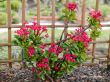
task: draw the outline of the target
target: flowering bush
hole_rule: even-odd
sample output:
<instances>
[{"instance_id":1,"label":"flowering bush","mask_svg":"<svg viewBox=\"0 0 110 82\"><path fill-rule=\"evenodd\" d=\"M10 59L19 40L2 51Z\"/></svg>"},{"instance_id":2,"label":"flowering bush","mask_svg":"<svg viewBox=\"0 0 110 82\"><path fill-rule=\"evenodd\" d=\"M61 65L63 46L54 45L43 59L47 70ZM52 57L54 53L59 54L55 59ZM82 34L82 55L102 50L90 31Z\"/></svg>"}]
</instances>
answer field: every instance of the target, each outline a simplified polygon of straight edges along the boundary
<instances>
[{"instance_id":1,"label":"flowering bush","mask_svg":"<svg viewBox=\"0 0 110 82\"><path fill-rule=\"evenodd\" d=\"M97 36L98 38L101 32L101 28L99 27L101 27L100 20L102 15L101 11L91 10L90 14L89 12L90 18L89 16L88 21L92 28L91 27L92 31L91 34L90 34L92 38L92 39L96 39Z\"/></svg>"},{"instance_id":2,"label":"flowering bush","mask_svg":"<svg viewBox=\"0 0 110 82\"><path fill-rule=\"evenodd\" d=\"M100 15L101 15L99 11L91 11L90 13L89 20L89 24L90 24L87 28L83 28L83 27L77 29L73 32L67 34L67 38L66 36L63 40L62 37L64 33L63 32L60 39L61 40L55 43L51 43L50 45L44 43L43 40L43 39L48 38L47 27L45 26L38 25L37 23L33 22L33 25L24 24L24 26L20 28L21 29L16 31L17 35L15 35L15 40L13 41L14 43L22 48L24 52L24 58L27 63L29 63L29 65L32 69L32 71L35 75L38 78L42 80L46 80L47 78L52 81L56 81L57 79L62 77L65 73L71 73L80 63L84 62L87 58L86 51L88 48L89 42L93 41L92 40L85 31L90 28L91 29L91 34L92 38L97 37L97 36L92 33L93 32L99 29L100 23ZM63 11L65 20L69 22L70 21L74 21L75 19L75 10L77 7L76 3L68 3L66 7L65 7Z\"/></svg>"}]
</instances>

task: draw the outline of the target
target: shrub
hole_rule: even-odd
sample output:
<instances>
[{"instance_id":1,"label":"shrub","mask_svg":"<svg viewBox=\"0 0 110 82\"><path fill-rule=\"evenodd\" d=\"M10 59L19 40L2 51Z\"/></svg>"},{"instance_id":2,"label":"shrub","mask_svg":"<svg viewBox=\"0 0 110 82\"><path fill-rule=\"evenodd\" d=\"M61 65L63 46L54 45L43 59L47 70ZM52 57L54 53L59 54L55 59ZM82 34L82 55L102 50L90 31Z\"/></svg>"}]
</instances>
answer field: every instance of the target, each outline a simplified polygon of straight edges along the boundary
<instances>
[{"instance_id":1,"label":"shrub","mask_svg":"<svg viewBox=\"0 0 110 82\"><path fill-rule=\"evenodd\" d=\"M17 11L19 10L21 4L20 0L11 0L11 6L12 10Z\"/></svg>"},{"instance_id":2,"label":"shrub","mask_svg":"<svg viewBox=\"0 0 110 82\"><path fill-rule=\"evenodd\" d=\"M41 80L50 80L50 82L57 82L58 79L62 77L63 77L64 74L68 73L68 74L72 72L76 67L87 59L86 50L88 49L89 43L90 41L91 43L91 38L94 39L100 35L98 34L97 36L97 31L98 33L101 26L100 23L100 19L102 15L100 11L98 11L92 10L89 15L88 21L89 23L88 27L85 28L81 27L73 32L69 34L68 32L65 36L65 29L69 27L68 26L67 24L72 21L76 20L76 12L77 6L75 2L71 3L68 3L64 9L63 10L63 18L65 22L64 23L66 24L59 40L58 42L53 42L50 44L46 44L44 43L44 39L48 38L47 28L48 27L39 25L35 22L34 21L32 25L28 25L28 23L25 23L23 27L16 31L17 35L15 35L15 40L13 41L14 43L22 48L22 53L23 57L27 64L27 65L31 66L33 74L35 74L36 77ZM89 28L92 35L90 37L85 31ZM64 39L63 37L64 35Z\"/></svg>"},{"instance_id":3,"label":"shrub","mask_svg":"<svg viewBox=\"0 0 110 82\"><path fill-rule=\"evenodd\" d=\"M3 12L0 12L0 18L1 22L0 20L0 25L5 25L7 21L7 13Z\"/></svg>"}]
</instances>

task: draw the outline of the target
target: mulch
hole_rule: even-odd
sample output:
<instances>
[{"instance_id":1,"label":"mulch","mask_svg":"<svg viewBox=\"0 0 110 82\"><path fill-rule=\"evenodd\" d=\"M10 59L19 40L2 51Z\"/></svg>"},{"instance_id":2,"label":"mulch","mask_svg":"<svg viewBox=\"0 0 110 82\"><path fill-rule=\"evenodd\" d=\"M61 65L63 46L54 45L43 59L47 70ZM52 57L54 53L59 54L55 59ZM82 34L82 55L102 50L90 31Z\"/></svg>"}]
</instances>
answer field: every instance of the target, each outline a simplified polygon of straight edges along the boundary
<instances>
[{"instance_id":1,"label":"mulch","mask_svg":"<svg viewBox=\"0 0 110 82\"><path fill-rule=\"evenodd\" d=\"M69 75L67 74L66 73L62 79L62 82L110 82L110 70L106 70L106 68L104 67L100 67L99 65L96 65L92 66L83 66L79 67L72 72L73 73ZM8 69L1 70L0 73L0 82L38 82L37 80L35 81L35 79L32 73L29 69L20 69L10 68L12 69L6 68Z\"/></svg>"}]
</instances>

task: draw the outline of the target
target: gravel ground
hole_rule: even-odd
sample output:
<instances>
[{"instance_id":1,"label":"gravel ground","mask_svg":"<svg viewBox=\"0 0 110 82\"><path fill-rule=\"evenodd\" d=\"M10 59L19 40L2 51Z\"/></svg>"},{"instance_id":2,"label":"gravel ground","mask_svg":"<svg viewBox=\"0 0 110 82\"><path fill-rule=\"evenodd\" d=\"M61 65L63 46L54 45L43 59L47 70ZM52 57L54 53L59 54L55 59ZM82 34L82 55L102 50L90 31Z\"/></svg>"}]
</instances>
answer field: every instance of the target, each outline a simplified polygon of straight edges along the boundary
<instances>
[{"instance_id":1,"label":"gravel ground","mask_svg":"<svg viewBox=\"0 0 110 82\"><path fill-rule=\"evenodd\" d=\"M72 74L70 75L66 75L62 78L62 82L110 82L110 70L108 71L104 68L101 67L101 68L97 65L93 66L82 66L74 70ZM33 76L31 71L27 69L20 69L22 70L15 69L11 68L13 69L8 69L0 71L0 82L37 82L39 81L34 81Z\"/></svg>"}]
</instances>

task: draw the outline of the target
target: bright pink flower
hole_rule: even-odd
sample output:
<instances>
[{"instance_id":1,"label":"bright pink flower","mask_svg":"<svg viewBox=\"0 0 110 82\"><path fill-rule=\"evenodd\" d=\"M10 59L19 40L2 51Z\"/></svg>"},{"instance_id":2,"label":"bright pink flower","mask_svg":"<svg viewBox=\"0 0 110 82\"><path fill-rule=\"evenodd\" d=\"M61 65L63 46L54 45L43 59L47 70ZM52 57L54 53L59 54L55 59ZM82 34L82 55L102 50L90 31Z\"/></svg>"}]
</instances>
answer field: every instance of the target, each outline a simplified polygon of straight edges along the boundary
<instances>
[{"instance_id":1,"label":"bright pink flower","mask_svg":"<svg viewBox=\"0 0 110 82\"><path fill-rule=\"evenodd\" d=\"M41 49L45 49L46 45L42 44L40 46Z\"/></svg>"},{"instance_id":2,"label":"bright pink flower","mask_svg":"<svg viewBox=\"0 0 110 82\"><path fill-rule=\"evenodd\" d=\"M35 22L33 22L33 25L36 26L38 24Z\"/></svg>"},{"instance_id":3,"label":"bright pink flower","mask_svg":"<svg viewBox=\"0 0 110 82\"><path fill-rule=\"evenodd\" d=\"M48 61L49 63L48 58L44 58L43 57L42 62L48 63Z\"/></svg>"},{"instance_id":4,"label":"bright pink flower","mask_svg":"<svg viewBox=\"0 0 110 82\"><path fill-rule=\"evenodd\" d=\"M52 43L48 51L50 52L48 53L56 53L56 51L57 45L54 43Z\"/></svg>"},{"instance_id":5,"label":"bright pink flower","mask_svg":"<svg viewBox=\"0 0 110 82\"><path fill-rule=\"evenodd\" d=\"M33 56L35 52L35 48L31 46L29 47L28 48L28 53L31 58Z\"/></svg>"},{"instance_id":6,"label":"bright pink flower","mask_svg":"<svg viewBox=\"0 0 110 82\"><path fill-rule=\"evenodd\" d=\"M55 53L58 57L59 53L60 53L64 50L63 49L62 47L57 45L54 43L52 43L48 51L50 52L48 53Z\"/></svg>"},{"instance_id":7,"label":"bright pink flower","mask_svg":"<svg viewBox=\"0 0 110 82\"><path fill-rule=\"evenodd\" d=\"M49 64L45 62L47 62L47 60L44 62L43 63L44 59L42 62L38 62L37 65L37 67L43 69L41 68L48 70L50 70Z\"/></svg>"},{"instance_id":8,"label":"bright pink flower","mask_svg":"<svg viewBox=\"0 0 110 82\"><path fill-rule=\"evenodd\" d=\"M22 27L22 28L19 29L21 30L17 30L16 33L21 36L28 36L30 33L27 28Z\"/></svg>"},{"instance_id":9,"label":"bright pink flower","mask_svg":"<svg viewBox=\"0 0 110 82\"><path fill-rule=\"evenodd\" d=\"M61 46L58 46L56 52L57 57L59 54L60 53L64 50L63 49Z\"/></svg>"},{"instance_id":10,"label":"bright pink flower","mask_svg":"<svg viewBox=\"0 0 110 82\"><path fill-rule=\"evenodd\" d=\"M42 26L42 30L43 32L47 32L47 27L46 26Z\"/></svg>"},{"instance_id":11,"label":"bright pink flower","mask_svg":"<svg viewBox=\"0 0 110 82\"><path fill-rule=\"evenodd\" d=\"M97 20L101 20L100 19L102 15L101 11L97 11L93 9L94 10L91 10L89 14L90 14L91 17Z\"/></svg>"},{"instance_id":12,"label":"bright pink flower","mask_svg":"<svg viewBox=\"0 0 110 82\"><path fill-rule=\"evenodd\" d=\"M67 8L72 11L73 11L77 8L77 4L73 2L72 4L72 2L67 4Z\"/></svg>"},{"instance_id":13,"label":"bright pink flower","mask_svg":"<svg viewBox=\"0 0 110 82\"><path fill-rule=\"evenodd\" d=\"M74 41L77 42L84 42L84 45L87 49L89 42L91 42L91 37L90 39L86 32L81 33L79 32L82 32L83 28L79 28L81 29L76 29L75 34L80 33L80 34L73 38Z\"/></svg>"},{"instance_id":14,"label":"bright pink flower","mask_svg":"<svg viewBox=\"0 0 110 82\"><path fill-rule=\"evenodd\" d=\"M66 60L71 62L75 62L75 59L73 58L71 54L66 54L64 55L65 59Z\"/></svg>"},{"instance_id":15,"label":"bright pink flower","mask_svg":"<svg viewBox=\"0 0 110 82\"><path fill-rule=\"evenodd\" d=\"M36 26L32 26L31 29L34 30L39 30L39 26L35 25Z\"/></svg>"}]
</instances>

